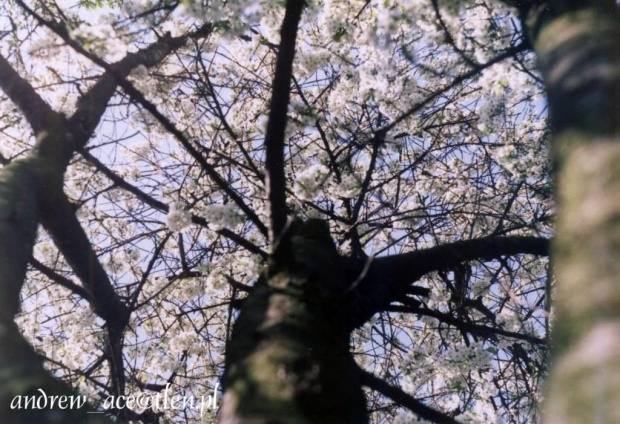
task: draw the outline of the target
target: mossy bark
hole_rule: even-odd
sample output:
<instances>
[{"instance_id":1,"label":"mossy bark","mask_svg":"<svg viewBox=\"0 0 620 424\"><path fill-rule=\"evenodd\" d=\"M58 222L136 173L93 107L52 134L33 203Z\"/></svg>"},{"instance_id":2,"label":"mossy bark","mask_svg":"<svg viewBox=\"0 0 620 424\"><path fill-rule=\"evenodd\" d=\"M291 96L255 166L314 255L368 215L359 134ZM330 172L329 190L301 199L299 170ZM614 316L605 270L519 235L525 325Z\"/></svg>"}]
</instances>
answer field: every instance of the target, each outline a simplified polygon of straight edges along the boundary
<instances>
[{"instance_id":1,"label":"mossy bark","mask_svg":"<svg viewBox=\"0 0 620 424\"><path fill-rule=\"evenodd\" d=\"M329 236L327 224L317 221L296 225L290 230L289 253L277 256L286 259L272 264L245 302L234 328L227 355L223 403L220 422L225 423L366 423L365 401L349 347L349 334L343 301L347 288L339 256Z\"/></svg>"},{"instance_id":2,"label":"mossy bark","mask_svg":"<svg viewBox=\"0 0 620 424\"><path fill-rule=\"evenodd\" d=\"M555 1L531 6L525 25L538 58L539 67L547 87L553 133L553 156L557 171L558 205L557 233L553 253L557 282L556 316L552 336L554 347L554 363L548 386L548 398L545 408L545 422L566 424L591 422L620 423L620 295L620 14L614 1Z\"/></svg>"},{"instance_id":3,"label":"mossy bark","mask_svg":"<svg viewBox=\"0 0 620 424\"><path fill-rule=\"evenodd\" d=\"M78 394L65 384L53 378L44 368L42 359L20 333L13 320L19 309L19 296L30 259L38 225L40 191L44 189L41 160L34 155L8 165L0 171L0 251L0 422L16 424L27 423L104 423L110 421L101 416L88 414L88 404L79 409L67 409L47 407L43 409L31 408L16 408L15 399L21 396L42 396L41 390L48 396L74 396Z\"/></svg>"}]
</instances>

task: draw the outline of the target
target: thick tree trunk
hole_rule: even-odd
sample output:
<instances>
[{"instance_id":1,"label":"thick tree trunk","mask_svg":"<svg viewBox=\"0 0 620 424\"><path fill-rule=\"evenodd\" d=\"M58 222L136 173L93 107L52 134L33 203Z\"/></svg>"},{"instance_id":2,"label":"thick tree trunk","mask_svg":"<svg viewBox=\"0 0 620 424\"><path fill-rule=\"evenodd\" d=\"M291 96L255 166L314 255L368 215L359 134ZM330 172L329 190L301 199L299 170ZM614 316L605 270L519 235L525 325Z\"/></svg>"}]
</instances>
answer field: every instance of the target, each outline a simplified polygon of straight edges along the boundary
<instances>
[{"instance_id":1,"label":"thick tree trunk","mask_svg":"<svg viewBox=\"0 0 620 424\"><path fill-rule=\"evenodd\" d=\"M553 252L557 278L556 316L553 334L555 352L554 365L549 384L549 395L545 410L547 423L620 423L620 296L620 14L614 1L565 1L539 4L530 8L524 24L538 57L539 67L547 87L553 132L553 156L556 163L559 207L556 239Z\"/></svg>"},{"instance_id":2,"label":"thick tree trunk","mask_svg":"<svg viewBox=\"0 0 620 424\"><path fill-rule=\"evenodd\" d=\"M11 403L16 396L29 395L40 396L39 388L49 395L76 395L69 386L54 379L43 367L43 360L20 334L13 320L19 308L19 295L31 256L38 224L42 223L81 281L95 312L105 320L111 347L106 354L116 370L112 377L112 392L118 395L124 394L124 372L121 351L123 333L130 311L116 294L70 204L63 192L63 175L75 151L85 146L98 124L119 84L127 86L125 79L132 69L141 64L150 67L159 63L172 52L185 44L189 38L201 38L211 33L212 25L207 23L191 34L181 37L162 37L149 47L128 55L112 66L83 51L82 46L69 38L68 32L41 19L40 24L51 28L72 47L90 57L107 71L78 101L76 113L69 119L51 109L30 84L16 72L8 61L0 54L0 87L19 108L32 128L37 142L28 156L7 165L0 170L0 422L20 423L77 422L83 423L110 422L106 417L88 413L88 405L79 409L63 409L59 408L19 410L11 409ZM17 2L34 17L38 16L22 2Z\"/></svg>"},{"instance_id":3,"label":"thick tree trunk","mask_svg":"<svg viewBox=\"0 0 620 424\"><path fill-rule=\"evenodd\" d=\"M88 405L78 409L64 409L49 406L49 398L43 409L18 407L21 399L21 406L25 404L24 396L40 399L40 405L44 405L42 395L53 396L77 396L77 393L65 384L52 377L44 368L42 359L22 336L13 320L19 308L19 294L25 277L27 265L30 260L38 223L39 202L44 185L41 173L42 164L40 159L34 156L13 162L0 171L0 255L0 422L15 423L48 423L73 422L106 423L111 422L102 416L88 414Z\"/></svg>"},{"instance_id":4,"label":"thick tree trunk","mask_svg":"<svg viewBox=\"0 0 620 424\"><path fill-rule=\"evenodd\" d=\"M290 229L289 250L286 262L271 264L269 272L259 282L244 304L241 314L234 327L231 341L228 347L221 423L363 423L367 421L365 403L359 376L349 349L349 334L343 300L347 289L341 261L329 235L326 223L312 220L303 224L296 224Z\"/></svg>"}]
</instances>

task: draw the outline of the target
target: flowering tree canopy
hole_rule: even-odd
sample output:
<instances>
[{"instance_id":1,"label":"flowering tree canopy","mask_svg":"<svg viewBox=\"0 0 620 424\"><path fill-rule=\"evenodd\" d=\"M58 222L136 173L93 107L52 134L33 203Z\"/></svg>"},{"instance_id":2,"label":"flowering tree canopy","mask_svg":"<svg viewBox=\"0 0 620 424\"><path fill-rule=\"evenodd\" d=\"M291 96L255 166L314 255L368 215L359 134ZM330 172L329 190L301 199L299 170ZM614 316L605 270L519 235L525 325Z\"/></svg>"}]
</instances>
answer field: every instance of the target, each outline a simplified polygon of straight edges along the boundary
<instances>
[{"instance_id":1,"label":"flowering tree canopy","mask_svg":"<svg viewBox=\"0 0 620 424\"><path fill-rule=\"evenodd\" d=\"M568 319L558 338L566 350L595 326L599 316L611 316L620 296L608 273L617 249L617 169L598 178L595 173L618 158L617 144L610 141L619 129L604 95L619 100L620 56L610 41L619 34L616 3L558 2L479 0L307 0L269 1L87 0L7 0L0 5L0 132L0 409L15 422L134 422L138 423L337 422L410 423L415 422L538 423L548 360L553 280L548 259L555 215L551 174L551 137L583 151L571 157L568 147L555 156L565 168L583 170L572 179L595 205L581 205L582 195L568 193L559 253L560 275L580 286L593 263L599 264L599 291L582 310L596 318L574 331L571 296L560 297L559 312ZM18 408L14 399L42 392L51 395L85 394L89 404L81 408ZM176 405L110 403L111 398L151 399L169 391L189 401ZM597 222L616 222L598 237L586 237ZM557 24L567 17L583 24L575 34ZM598 74L585 75L584 58L599 60ZM595 134L600 144L581 145L582 134ZM208 409L191 402L208 396L216 400ZM581 263L573 258L585 250L594 262ZM610 324L598 333L617 334L617 324ZM583 218L585 231L570 231ZM594 147L591 162L581 160Z\"/></svg>"}]
</instances>

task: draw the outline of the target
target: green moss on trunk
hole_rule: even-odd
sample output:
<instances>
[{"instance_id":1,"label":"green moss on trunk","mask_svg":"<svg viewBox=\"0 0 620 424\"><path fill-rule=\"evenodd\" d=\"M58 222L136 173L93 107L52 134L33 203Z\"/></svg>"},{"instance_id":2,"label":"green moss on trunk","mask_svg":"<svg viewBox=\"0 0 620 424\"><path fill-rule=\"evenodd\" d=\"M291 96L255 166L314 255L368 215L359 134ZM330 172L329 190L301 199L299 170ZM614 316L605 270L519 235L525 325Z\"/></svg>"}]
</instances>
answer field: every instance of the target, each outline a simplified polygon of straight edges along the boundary
<instances>
[{"instance_id":1,"label":"green moss on trunk","mask_svg":"<svg viewBox=\"0 0 620 424\"><path fill-rule=\"evenodd\" d=\"M545 407L546 422L563 424L596 422L605 423L620 423L620 277L620 15L615 2L580 2L558 1L539 4L531 8L526 27L537 53L539 66L547 87L553 132L553 157L557 169L558 205L557 235L554 244L553 256L557 278L556 318L553 330L554 364L548 387L548 400Z\"/></svg>"},{"instance_id":2,"label":"green moss on trunk","mask_svg":"<svg viewBox=\"0 0 620 424\"><path fill-rule=\"evenodd\" d=\"M293 226L289 245L291 250L286 263L273 263L245 302L240 316L235 324L227 355L227 367L224 381L225 389L221 423L366 423L365 402L349 349L349 337L342 300L346 291L346 283L340 264L340 259L326 229L315 221Z\"/></svg>"}]
</instances>

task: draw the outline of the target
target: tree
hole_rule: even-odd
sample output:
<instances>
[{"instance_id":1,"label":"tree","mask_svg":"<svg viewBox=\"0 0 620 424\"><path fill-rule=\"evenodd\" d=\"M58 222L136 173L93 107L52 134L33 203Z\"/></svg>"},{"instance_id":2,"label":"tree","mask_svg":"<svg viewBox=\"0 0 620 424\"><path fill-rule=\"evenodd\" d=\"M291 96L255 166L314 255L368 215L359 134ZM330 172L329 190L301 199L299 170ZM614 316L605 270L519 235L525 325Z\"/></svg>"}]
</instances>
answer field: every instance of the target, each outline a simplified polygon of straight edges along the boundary
<instances>
[{"instance_id":1,"label":"tree","mask_svg":"<svg viewBox=\"0 0 620 424\"><path fill-rule=\"evenodd\" d=\"M225 398L219 413L222 422L411 422L417 417L433 422L480 421L532 422L538 420L539 386L545 374L552 279L546 259L553 216L548 147L551 132L556 146L571 142L559 179L565 190L558 240L559 292L557 343L569 351L583 334L615 334L613 326L596 327L614 316L613 255L617 251L613 162L617 143L605 141L617 132L618 68L616 6L573 2L515 2L510 9L497 2L418 2L302 1L185 3L163 0L120 5L115 1L12 1L1 6L4 44L0 52L0 87L4 91L0 186L0 241L2 409L13 422L106 419L141 422L204 422L214 418L189 403L175 409L106 404L109 397L174 392L187 397L213 395L221 375ZM36 394L40 387L50 394L86 393L92 409L55 410L11 409L15 396ZM597 270L601 287L586 309L569 294L585 284L584 270ZM549 403L550 419L568 423L564 389ZM576 16L577 32L556 30ZM547 120L543 88L547 88L552 120ZM586 69L581 58L593 59L601 65ZM577 389L569 404L589 397ZM553 387L565 386L560 373ZM580 147L583 139L602 139Z\"/></svg>"},{"instance_id":2,"label":"tree","mask_svg":"<svg viewBox=\"0 0 620 424\"><path fill-rule=\"evenodd\" d=\"M550 381L550 398L547 404L547 422L581 422L599 419L605 422L614 422L620 419L620 409L614 400L619 392L618 351L615 347L620 336L617 315L619 298L617 280L620 231L617 220L620 205L618 163L620 148L618 137L620 130L620 49L617 43L620 39L619 10L615 1L558 1L549 3L518 2L528 36L537 54L540 71L544 78L550 107L553 138L553 159L557 163L560 207L554 257L559 285L556 328L553 333L556 352L555 370Z\"/></svg>"}]
</instances>

